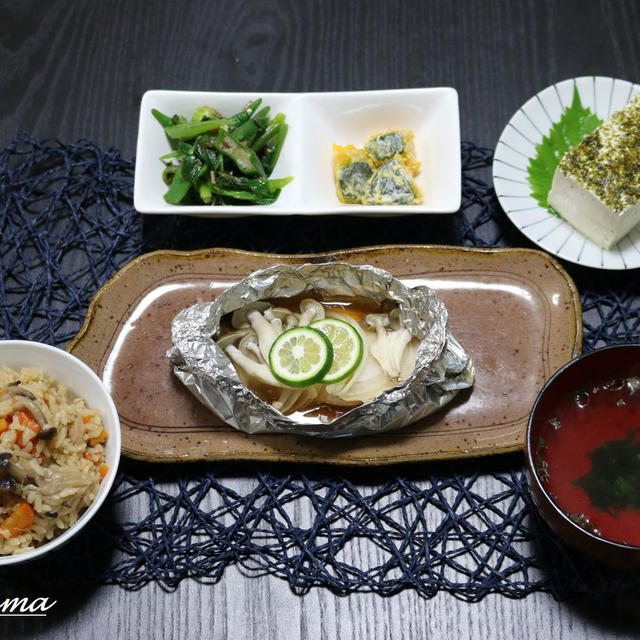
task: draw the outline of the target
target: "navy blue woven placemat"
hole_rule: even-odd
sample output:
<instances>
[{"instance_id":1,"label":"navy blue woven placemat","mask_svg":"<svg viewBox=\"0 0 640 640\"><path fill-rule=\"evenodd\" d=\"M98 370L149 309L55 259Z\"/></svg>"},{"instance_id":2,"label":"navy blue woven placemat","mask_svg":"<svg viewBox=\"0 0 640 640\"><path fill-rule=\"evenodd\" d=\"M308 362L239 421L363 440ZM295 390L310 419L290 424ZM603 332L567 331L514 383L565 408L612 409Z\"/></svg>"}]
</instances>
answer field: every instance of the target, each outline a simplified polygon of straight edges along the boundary
<instances>
[{"instance_id":1,"label":"navy blue woven placemat","mask_svg":"<svg viewBox=\"0 0 640 640\"><path fill-rule=\"evenodd\" d=\"M377 469L374 478L365 470L288 465L205 464L162 466L124 461L109 500L85 530L65 548L24 568L0 571L0 582L73 586L112 584L135 590L153 581L170 590L188 576L205 582L218 582L227 566L235 564L251 574L269 573L286 579L297 593L318 586L343 594L367 590L386 595L410 588L429 598L443 589L462 599L476 602L492 592L519 598L535 591L550 591L557 597L612 594L640 586L638 577L607 570L569 552L541 522L529 498L520 455ZM492 151L463 142L463 202L459 215L367 219L324 216L284 220L272 216L214 220L171 216L139 216L132 207L134 162L83 140L75 144L35 140L25 135L17 137L0 155L0 305L2 338L27 338L64 347L79 329L91 296L121 266L142 252L162 248L188 249L221 246L280 253L304 253L379 244L436 243L475 246L531 246L501 212L487 177ZM626 273L601 272L565 264L580 289L584 315L584 349L640 338L640 295L638 279Z\"/></svg>"}]
</instances>

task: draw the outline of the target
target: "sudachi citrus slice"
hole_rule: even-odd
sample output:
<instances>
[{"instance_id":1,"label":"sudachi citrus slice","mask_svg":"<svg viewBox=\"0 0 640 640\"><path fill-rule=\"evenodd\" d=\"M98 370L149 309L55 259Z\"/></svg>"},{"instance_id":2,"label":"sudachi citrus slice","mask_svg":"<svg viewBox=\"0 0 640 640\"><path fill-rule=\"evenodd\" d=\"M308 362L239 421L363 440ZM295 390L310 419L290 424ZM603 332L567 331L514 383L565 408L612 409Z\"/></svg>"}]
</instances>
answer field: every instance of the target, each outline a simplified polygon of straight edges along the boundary
<instances>
[{"instance_id":1,"label":"sudachi citrus slice","mask_svg":"<svg viewBox=\"0 0 640 640\"><path fill-rule=\"evenodd\" d=\"M316 329L304 326L289 329L276 338L269 352L269 364L271 371L276 378L288 386L301 387L310 385L323 379L333 362L333 349L330 341L324 333Z\"/></svg>"},{"instance_id":2,"label":"sudachi citrus slice","mask_svg":"<svg viewBox=\"0 0 640 640\"><path fill-rule=\"evenodd\" d=\"M348 322L334 318L325 318L311 323L310 327L320 331L328 337L333 349L333 361L331 367L320 381L326 384L330 384L341 381L353 373L360 363L363 356L363 341L357 330Z\"/></svg>"}]
</instances>

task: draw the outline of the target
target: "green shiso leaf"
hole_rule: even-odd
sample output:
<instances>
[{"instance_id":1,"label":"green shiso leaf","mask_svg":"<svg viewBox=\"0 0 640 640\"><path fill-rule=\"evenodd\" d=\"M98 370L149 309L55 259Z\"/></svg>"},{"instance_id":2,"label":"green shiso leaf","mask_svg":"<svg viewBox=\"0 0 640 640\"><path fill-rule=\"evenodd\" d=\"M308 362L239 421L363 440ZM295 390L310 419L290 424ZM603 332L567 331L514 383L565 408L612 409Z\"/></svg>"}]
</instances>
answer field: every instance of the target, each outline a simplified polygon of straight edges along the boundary
<instances>
[{"instance_id":1,"label":"green shiso leaf","mask_svg":"<svg viewBox=\"0 0 640 640\"><path fill-rule=\"evenodd\" d=\"M580 143L584 137L590 133L603 122L588 108L583 106L576 85L571 106L566 109L558 122L553 124L548 135L543 137L542 142L536 146L536 156L530 159L528 167L528 175L529 183L532 189L532 195L539 205L554 215L560 216L548 203L547 198L551 187L553 176L558 165L566 151Z\"/></svg>"}]
</instances>

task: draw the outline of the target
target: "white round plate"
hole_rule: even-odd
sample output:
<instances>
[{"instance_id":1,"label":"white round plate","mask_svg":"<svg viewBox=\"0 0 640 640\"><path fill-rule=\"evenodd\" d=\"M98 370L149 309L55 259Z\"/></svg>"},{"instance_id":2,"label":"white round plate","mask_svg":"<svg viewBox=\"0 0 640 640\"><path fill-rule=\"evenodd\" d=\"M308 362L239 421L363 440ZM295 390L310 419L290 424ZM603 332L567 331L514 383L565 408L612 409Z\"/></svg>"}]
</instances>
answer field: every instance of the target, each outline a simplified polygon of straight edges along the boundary
<instances>
[{"instance_id":1,"label":"white round plate","mask_svg":"<svg viewBox=\"0 0 640 640\"><path fill-rule=\"evenodd\" d=\"M546 251L562 259L585 266L613 270L640 268L640 229L638 225L611 250L602 249L569 224L540 207L531 194L527 168L530 160L536 153L536 147L548 133L553 123L558 122L563 112L572 102L574 86L577 87L583 106L588 107L604 121L627 104L632 97L640 92L640 85L609 77L588 76L570 79L551 85L527 101L512 117L501 134L495 150L493 165L493 181L498 200L511 221L532 241Z\"/></svg>"}]
</instances>

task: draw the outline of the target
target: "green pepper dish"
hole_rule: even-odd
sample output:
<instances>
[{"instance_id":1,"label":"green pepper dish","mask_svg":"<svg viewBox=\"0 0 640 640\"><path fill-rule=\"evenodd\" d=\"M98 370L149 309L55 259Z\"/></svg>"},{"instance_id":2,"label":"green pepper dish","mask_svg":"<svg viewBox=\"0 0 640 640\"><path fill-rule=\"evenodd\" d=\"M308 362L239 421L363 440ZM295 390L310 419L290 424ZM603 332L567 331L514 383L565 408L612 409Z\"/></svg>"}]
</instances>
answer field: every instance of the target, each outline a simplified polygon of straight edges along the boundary
<instances>
[{"instance_id":1,"label":"green pepper dish","mask_svg":"<svg viewBox=\"0 0 640 640\"><path fill-rule=\"evenodd\" d=\"M162 178L169 188L163 198L168 204L197 205L271 204L276 201L283 187L293 180L293 176L277 179L269 178L278 160L287 134L288 126L282 113L269 117L270 106L257 110L263 100L258 99L249 103L239 112L227 118L211 107L204 106L196 109L190 121L181 115L168 116L153 108L151 113L162 126L173 147L173 151L160 157L165 166Z\"/></svg>"}]
</instances>

